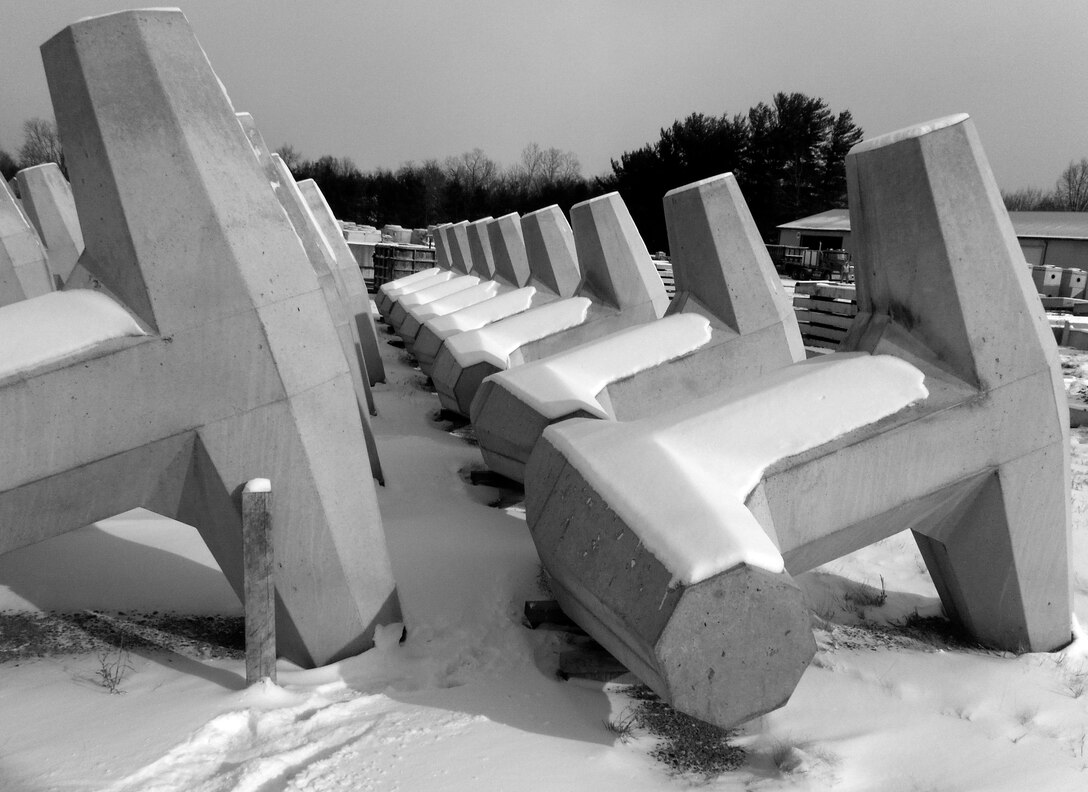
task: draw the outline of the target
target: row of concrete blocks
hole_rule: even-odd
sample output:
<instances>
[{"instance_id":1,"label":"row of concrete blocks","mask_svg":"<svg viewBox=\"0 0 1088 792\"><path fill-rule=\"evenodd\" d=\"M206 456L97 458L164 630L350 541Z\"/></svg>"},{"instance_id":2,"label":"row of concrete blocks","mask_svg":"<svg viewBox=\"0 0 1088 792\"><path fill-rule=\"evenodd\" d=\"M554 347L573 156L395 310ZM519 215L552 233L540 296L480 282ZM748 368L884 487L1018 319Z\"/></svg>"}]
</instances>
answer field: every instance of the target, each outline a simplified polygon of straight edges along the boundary
<instances>
[{"instance_id":1,"label":"row of concrete blocks","mask_svg":"<svg viewBox=\"0 0 1088 792\"><path fill-rule=\"evenodd\" d=\"M793 314L732 176L721 176L671 191L664 199L677 292L664 318L657 319L648 290L630 303L601 301L600 282L640 284L645 250L616 194L581 203L570 211L581 282L574 292L610 321L594 334L569 313L549 335L532 316L562 302L560 297L472 329L450 319L503 299L519 287L505 261L520 261L516 216L438 228L440 259L462 275L438 272L389 285L378 304L409 344L435 325L463 330L446 336L430 370L443 405L471 416L485 461L496 470L525 484L528 525L562 608L674 707L726 727L784 705L815 651L807 609L793 576L905 529L912 530L948 616L983 644L1014 651L1058 649L1071 639L1071 603L1068 417L1054 342L971 120L953 116L861 143L846 158L852 219L863 268L857 273L858 317L838 352L805 361ZM563 227L555 208L520 219L530 279L547 258L531 244L543 215ZM482 296L489 282L502 294L446 314L455 294Z\"/></svg>"},{"instance_id":2,"label":"row of concrete blocks","mask_svg":"<svg viewBox=\"0 0 1088 792\"><path fill-rule=\"evenodd\" d=\"M366 289L338 227L314 183L298 184L264 145L247 115L238 116L181 11L156 8L85 19L60 31L41 50L85 247L58 289L31 296L24 290L0 310L0 554L141 506L196 527L240 599L244 593L240 490L251 478L270 478L276 493L272 512L278 652L301 665L323 664L368 649L376 626L401 619L372 476L381 475L369 430L368 385L384 378ZM3 288L25 283L18 273Z\"/></svg>"}]
</instances>

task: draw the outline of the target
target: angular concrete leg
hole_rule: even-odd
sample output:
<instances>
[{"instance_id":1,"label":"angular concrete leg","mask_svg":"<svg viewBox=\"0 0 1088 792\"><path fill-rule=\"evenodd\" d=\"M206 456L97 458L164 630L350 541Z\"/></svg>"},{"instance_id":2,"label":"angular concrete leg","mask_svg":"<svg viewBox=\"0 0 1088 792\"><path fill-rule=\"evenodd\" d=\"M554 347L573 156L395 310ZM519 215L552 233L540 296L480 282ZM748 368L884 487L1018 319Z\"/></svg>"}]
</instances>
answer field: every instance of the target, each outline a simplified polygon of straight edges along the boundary
<instances>
[{"instance_id":1,"label":"angular concrete leg","mask_svg":"<svg viewBox=\"0 0 1088 792\"><path fill-rule=\"evenodd\" d=\"M487 228L489 224L493 221L493 217L488 216L468 224L467 233L472 262L471 274L475 275L482 280L488 280L495 277L495 261Z\"/></svg>"},{"instance_id":2,"label":"angular concrete leg","mask_svg":"<svg viewBox=\"0 0 1088 792\"><path fill-rule=\"evenodd\" d=\"M553 205L524 215L521 220L528 263L531 275L531 284L560 297L573 297L582 281L572 229L558 206Z\"/></svg>"},{"instance_id":3,"label":"angular concrete leg","mask_svg":"<svg viewBox=\"0 0 1088 792\"><path fill-rule=\"evenodd\" d=\"M471 274L474 270L474 263L470 246L468 231L468 221L464 220L447 227L447 239L449 243L449 251L452 267L455 272L462 274Z\"/></svg>"},{"instance_id":4,"label":"angular concrete leg","mask_svg":"<svg viewBox=\"0 0 1088 792\"><path fill-rule=\"evenodd\" d=\"M988 645L1025 650L1031 647L1059 647L1070 641L1068 604L1072 564L1059 543L1041 541L1036 527L1064 520L1066 503L1061 487L1039 486L1040 478L1061 481L1070 461L1062 448L1052 446L1005 464L977 485L975 496L937 525L916 530L914 535L949 616L961 622L973 636Z\"/></svg>"},{"instance_id":5,"label":"angular concrete leg","mask_svg":"<svg viewBox=\"0 0 1088 792\"><path fill-rule=\"evenodd\" d=\"M496 277L514 287L522 287L528 284L531 276L520 217L515 212L503 216L488 224L488 232L491 248L494 254Z\"/></svg>"},{"instance_id":6,"label":"angular concrete leg","mask_svg":"<svg viewBox=\"0 0 1088 792\"><path fill-rule=\"evenodd\" d=\"M57 164L50 162L21 170L16 177L27 215L37 230L48 252L50 270L62 283L66 283L85 248L83 235L71 188Z\"/></svg>"}]
</instances>

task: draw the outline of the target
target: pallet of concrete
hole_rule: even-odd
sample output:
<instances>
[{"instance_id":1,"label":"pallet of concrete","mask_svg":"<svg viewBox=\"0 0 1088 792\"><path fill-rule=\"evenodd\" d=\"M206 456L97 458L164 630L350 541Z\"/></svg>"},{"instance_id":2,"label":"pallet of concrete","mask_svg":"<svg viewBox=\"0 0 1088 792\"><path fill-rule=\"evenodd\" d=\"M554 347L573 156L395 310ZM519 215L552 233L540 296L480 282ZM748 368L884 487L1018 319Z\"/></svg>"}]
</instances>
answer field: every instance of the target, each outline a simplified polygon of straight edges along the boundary
<instances>
[{"instance_id":1,"label":"pallet of concrete","mask_svg":"<svg viewBox=\"0 0 1088 792\"><path fill-rule=\"evenodd\" d=\"M1044 310L1051 312L1075 313L1079 307L1082 314L1088 309L1088 300L1065 297L1050 297L1042 296L1040 300Z\"/></svg>"},{"instance_id":2,"label":"pallet of concrete","mask_svg":"<svg viewBox=\"0 0 1088 792\"><path fill-rule=\"evenodd\" d=\"M407 315L396 329L410 352L414 351L416 340L424 323L430 319L447 315L525 286L530 276L520 218L515 212L496 219L489 219L481 225L473 224L469 227L470 237L475 236L476 240L471 249L474 261L485 260L485 267L474 267L474 271L483 279L483 272L489 269L492 274L474 287L428 302L406 308Z\"/></svg>"},{"instance_id":3,"label":"pallet of concrete","mask_svg":"<svg viewBox=\"0 0 1088 792\"><path fill-rule=\"evenodd\" d=\"M731 726L784 703L813 652L805 609L791 577L905 529L912 530L949 618L982 644L1014 652L1056 650L1071 641L1070 523L1067 410L1053 340L971 120L960 114L855 145L846 161L855 244L867 266L858 272L858 316L841 351L796 364L655 416L627 423L573 419L547 428L526 469L527 520L558 601L583 628L676 708L722 726Z\"/></svg>"},{"instance_id":4,"label":"pallet of concrete","mask_svg":"<svg viewBox=\"0 0 1088 792\"><path fill-rule=\"evenodd\" d=\"M1031 265L1031 276L1037 292L1040 296L1053 297L1059 296L1062 279L1062 268L1044 265Z\"/></svg>"},{"instance_id":5,"label":"pallet of concrete","mask_svg":"<svg viewBox=\"0 0 1088 792\"><path fill-rule=\"evenodd\" d=\"M817 281L798 281L795 286L793 306L805 346L836 349L846 335L857 313L855 286Z\"/></svg>"},{"instance_id":6,"label":"pallet of concrete","mask_svg":"<svg viewBox=\"0 0 1088 792\"><path fill-rule=\"evenodd\" d=\"M669 301L636 227L618 193L612 193L575 205L571 211L573 233L582 279L577 296L534 308L474 330L447 338L435 360L431 377L444 408L467 416L479 385L490 374L551 355L629 327L661 318Z\"/></svg>"},{"instance_id":7,"label":"pallet of concrete","mask_svg":"<svg viewBox=\"0 0 1088 792\"><path fill-rule=\"evenodd\" d=\"M54 280L48 266L47 255L38 235L5 182L0 179L0 306L48 293L53 291Z\"/></svg>"},{"instance_id":8,"label":"pallet of concrete","mask_svg":"<svg viewBox=\"0 0 1088 792\"><path fill-rule=\"evenodd\" d=\"M732 174L726 174L668 192L663 203L678 290L663 320L629 328L563 352L491 375L483 382L471 406L471 417L484 460L491 469L517 481L524 481L524 465L546 426L575 416L632 421L804 359L805 355L796 319L758 231Z\"/></svg>"},{"instance_id":9,"label":"pallet of concrete","mask_svg":"<svg viewBox=\"0 0 1088 792\"><path fill-rule=\"evenodd\" d=\"M525 252L525 266L528 270L527 280L520 263L512 263L510 277L523 286L482 302L424 322L412 346L412 352L424 373L431 376L434 364L446 340L457 334L479 330L493 323L534 308L547 305L575 295L581 280L573 234L569 224L558 206L552 205L525 215L517 226L521 233ZM508 245L512 255L517 246L516 241L508 240L504 231L502 239L492 242L496 251Z\"/></svg>"},{"instance_id":10,"label":"pallet of concrete","mask_svg":"<svg viewBox=\"0 0 1088 792\"><path fill-rule=\"evenodd\" d=\"M1059 296L1064 298L1079 299L1083 298L1086 290L1088 274L1085 270L1076 268L1063 268L1060 281L1059 290Z\"/></svg>"},{"instance_id":11,"label":"pallet of concrete","mask_svg":"<svg viewBox=\"0 0 1088 792\"><path fill-rule=\"evenodd\" d=\"M654 266L657 271L667 295L670 301L676 292L673 265L669 260L653 258L652 260Z\"/></svg>"},{"instance_id":12,"label":"pallet of concrete","mask_svg":"<svg viewBox=\"0 0 1088 792\"><path fill-rule=\"evenodd\" d=\"M351 378L322 287L256 160L220 83L181 11L148 9L85 19L63 30L42 47L46 75L81 217L97 219L84 227L86 251L63 290L1 308L0 443L8 454L0 471L0 553L35 543L140 505L195 526L240 598L243 591L240 489L252 478L270 478L278 494L272 507L278 651L300 665L326 664L370 648L376 626L401 619Z\"/></svg>"}]
</instances>

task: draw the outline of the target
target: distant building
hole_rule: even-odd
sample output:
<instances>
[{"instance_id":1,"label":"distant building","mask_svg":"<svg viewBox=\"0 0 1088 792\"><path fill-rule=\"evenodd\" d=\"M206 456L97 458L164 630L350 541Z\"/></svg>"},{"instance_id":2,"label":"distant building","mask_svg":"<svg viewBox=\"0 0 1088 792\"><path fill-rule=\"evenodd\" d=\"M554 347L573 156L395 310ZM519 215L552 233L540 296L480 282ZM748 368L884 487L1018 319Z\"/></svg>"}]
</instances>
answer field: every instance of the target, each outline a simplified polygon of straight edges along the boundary
<instances>
[{"instance_id":1,"label":"distant building","mask_svg":"<svg viewBox=\"0 0 1088 792\"><path fill-rule=\"evenodd\" d=\"M1019 211L1008 213L1027 263L1031 264L1088 270L1088 212L1042 212ZM834 209L778 226L780 245L817 249L844 249L852 253L849 212L845 209Z\"/></svg>"}]
</instances>

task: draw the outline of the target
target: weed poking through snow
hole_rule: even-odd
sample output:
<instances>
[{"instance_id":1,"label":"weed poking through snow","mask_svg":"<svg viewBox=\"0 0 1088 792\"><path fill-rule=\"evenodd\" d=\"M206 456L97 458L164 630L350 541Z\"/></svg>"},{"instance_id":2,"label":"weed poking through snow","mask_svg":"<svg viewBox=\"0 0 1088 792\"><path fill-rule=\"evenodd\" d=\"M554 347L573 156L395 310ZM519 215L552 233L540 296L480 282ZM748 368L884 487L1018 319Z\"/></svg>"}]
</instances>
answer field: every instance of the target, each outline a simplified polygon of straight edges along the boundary
<instances>
[{"instance_id":1,"label":"weed poking through snow","mask_svg":"<svg viewBox=\"0 0 1088 792\"><path fill-rule=\"evenodd\" d=\"M120 686L126 674L133 670L129 652L124 643L124 636L122 632L116 646L112 648L101 651L98 656L100 666L96 673L102 686L106 688L111 694L120 694L124 692Z\"/></svg>"}]
</instances>

